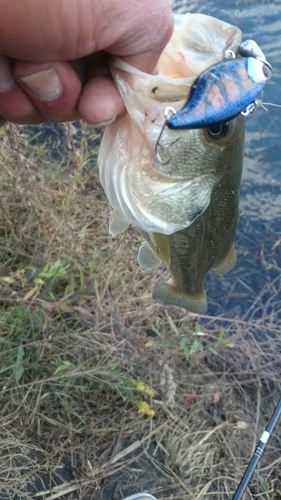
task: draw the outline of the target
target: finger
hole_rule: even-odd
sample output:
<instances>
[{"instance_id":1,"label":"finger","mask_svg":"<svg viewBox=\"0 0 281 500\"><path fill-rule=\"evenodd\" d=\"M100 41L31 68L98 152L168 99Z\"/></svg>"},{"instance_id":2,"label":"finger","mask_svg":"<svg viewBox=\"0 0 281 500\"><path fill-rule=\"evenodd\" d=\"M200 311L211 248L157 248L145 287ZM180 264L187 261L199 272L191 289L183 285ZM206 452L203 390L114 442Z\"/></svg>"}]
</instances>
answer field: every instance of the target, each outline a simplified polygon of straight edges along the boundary
<instances>
[{"instance_id":1,"label":"finger","mask_svg":"<svg viewBox=\"0 0 281 500\"><path fill-rule=\"evenodd\" d=\"M171 37L173 30L173 16L168 0L160 0L151 2L151 0L142 0L142 2L135 1L131 1L131 6L132 16L127 19L125 11L123 14L126 21L123 25L126 31L119 34L111 45L107 46L107 50L110 54L121 56L129 63L144 72L153 73L161 53Z\"/></svg>"},{"instance_id":2,"label":"finger","mask_svg":"<svg viewBox=\"0 0 281 500\"><path fill-rule=\"evenodd\" d=\"M50 62L80 58L94 51L95 47L94 39L95 17L94 8L97 2L93 0L53 0L47 1L21 0L17 2L11 2L11 0L1 0L0 33L0 42L1 52L12 58L37 62L46 61Z\"/></svg>"},{"instance_id":3,"label":"finger","mask_svg":"<svg viewBox=\"0 0 281 500\"><path fill-rule=\"evenodd\" d=\"M15 88L5 93L0 93L0 113L2 117L5 121L9 121L20 125L27 124L37 124L43 122L44 118L33 105L32 103L19 87L15 87Z\"/></svg>"},{"instance_id":4,"label":"finger","mask_svg":"<svg viewBox=\"0 0 281 500\"><path fill-rule=\"evenodd\" d=\"M126 112L124 103L113 81L110 76L98 76L95 77L85 84L78 106L78 110L80 117L88 123L100 126L103 124L113 121L118 115L120 116Z\"/></svg>"},{"instance_id":5,"label":"finger","mask_svg":"<svg viewBox=\"0 0 281 500\"><path fill-rule=\"evenodd\" d=\"M105 0L101 2L94 0L56 0L36 2L32 0L22 0L15 2L8 0L1 0L0 33L0 42L1 52L13 58L38 62L45 61L62 61L76 59L101 50L107 50L113 54L126 57L133 64L143 71L152 72L162 51L172 32L172 14L168 0L132 0L128 1L112 0Z\"/></svg>"},{"instance_id":6,"label":"finger","mask_svg":"<svg viewBox=\"0 0 281 500\"><path fill-rule=\"evenodd\" d=\"M51 73L45 70L36 80L36 76L32 78L34 71L38 73L38 65L21 62L14 62L14 71L13 73L10 60L4 56L0 56L0 114L5 120L20 124L31 124L40 123L48 118L57 121L75 120L78 116L76 108L76 104L81 88L81 83L85 78L85 62L81 60L71 62L72 69L67 63L58 66L59 87L56 89L56 83L51 81ZM21 76L26 77L27 73L31 78L31 88L27 85L21 80ZM34 85L43 99L41 106L39 98L34 95ZM48 67L48 65L41 65L40 69Z\"/></svg>"},{"instance_id":7,"label":"finger","mask_svg":"<svg viewBox=\"0 0 281 500\"><path fill-rule=\"evenodd\" d=\"M107 60L108 56L104 53L96 53L87 58L87 64L88 68L87 77L88 82L84 85L78 106L79 115L88 123L101 126L103 124L114 120L117 115L121 115L126 112L124 104L116 86L113 81Z\"/></svg>"},{"instance_id":8,"label":"finger","mask_svg":"<svg viewBox=\"0 0 281 500\"><path fill-rule=\"evenodd\" d=\"M71 121L79 118L77 106L82 87L81 79L73 68L67 63L55 63L51 64L47 63L44 64L16 61L14 68L14 74L16 79L22 90L26 93L33 104L40 114L47 120L60 121Z\"/></svg>"},{"instance_id":9,"label":"finger","mask_svg":"<svg viewBox=\"0 0 281 500\"><path fill-rule=\"evenodd\" d=\"M42 118L32 103L20 88L17 83L13 75L11 64L8 58L4 56L0 56L0 109L1 123L6 120L20 124L29 123L38 123L42 121Z\"/></svg>"}]
</instances>

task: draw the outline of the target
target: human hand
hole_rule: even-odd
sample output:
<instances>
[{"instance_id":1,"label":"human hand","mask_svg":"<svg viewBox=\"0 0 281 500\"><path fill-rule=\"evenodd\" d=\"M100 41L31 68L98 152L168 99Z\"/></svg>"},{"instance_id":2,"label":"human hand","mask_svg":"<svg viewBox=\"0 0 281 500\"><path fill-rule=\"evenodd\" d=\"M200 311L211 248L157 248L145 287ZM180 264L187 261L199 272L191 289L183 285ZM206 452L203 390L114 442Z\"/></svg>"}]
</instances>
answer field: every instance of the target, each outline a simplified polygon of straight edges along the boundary
<instances>
[{"instance_id":1,"label":"human hand","mask_svg":"<svg viewBox=\"0 0 281 500\"><path fill-rule=\"evenodd\" d=\"M50 0L46 1L22 0L15 2L8 0L0 0L0 61L0 127L6 120L21 124L39 123L46 120L63 121L82 119L92 124L98 124L111 120L125 112L124 104L111 77L107 61L109 54L121 56L130 63L145 72L153 72L158 59L172 32L172 14L167 0Z\"/></svg>"}]
</instances>

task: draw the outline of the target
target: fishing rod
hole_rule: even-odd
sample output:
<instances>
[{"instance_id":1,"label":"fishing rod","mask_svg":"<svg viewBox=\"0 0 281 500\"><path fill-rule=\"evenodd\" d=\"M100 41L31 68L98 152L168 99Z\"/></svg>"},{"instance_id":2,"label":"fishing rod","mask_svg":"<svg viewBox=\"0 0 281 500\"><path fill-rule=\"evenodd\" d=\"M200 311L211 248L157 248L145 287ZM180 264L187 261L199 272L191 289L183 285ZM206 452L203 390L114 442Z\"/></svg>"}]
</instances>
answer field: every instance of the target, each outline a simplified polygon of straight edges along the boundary
<instances>
[{"instance_id":1,"label":"fishing rod","mask_svg":"<svg viewBox=\"0 0 281 500\"><path fill-rule=\"evenodd\" d=\"M280 399L266 427L261 436L257 446L254 453L244 474L232 499L233 500L241 500L250 481L259 460L262 456L264 452L267 443L274 429L277 422L281 415L281 399ZM136 493L125 498L122 500L157 500L154 496L148 493Z\"/></svg>"},{"instance_id":2,"label":"fishing rod","mask_svg":"<svg viewBox=\"0 0 281 500\"><path fill-rule=\"evenodd\" d=\"M249 483L259 460L262 456L269 438L271 435L278 420L281 415L281 398L274 411L266 428L261 436L258 444L247 468L243 476L232 500L241 500L242 497Z\"/></svg>"}]
</instances>

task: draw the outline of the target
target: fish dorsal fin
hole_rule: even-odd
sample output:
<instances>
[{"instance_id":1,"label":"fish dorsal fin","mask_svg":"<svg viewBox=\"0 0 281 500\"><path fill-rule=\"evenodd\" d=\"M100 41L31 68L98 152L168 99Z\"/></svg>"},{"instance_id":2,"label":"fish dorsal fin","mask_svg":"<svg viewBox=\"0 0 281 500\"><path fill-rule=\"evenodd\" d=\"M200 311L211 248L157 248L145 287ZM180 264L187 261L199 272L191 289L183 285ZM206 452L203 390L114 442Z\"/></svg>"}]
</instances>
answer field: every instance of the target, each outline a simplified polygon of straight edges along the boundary
<instances>
[{"instance_id":1,"label":"fish dorsal fin","mask_svg":"<svg viewBox=\"0 0 281 500\"><path fill-rule=\"evenodd\" d=\"M147 241L143 241L138 251L137 259L139 264L141 268L146 270L155 268L162 264L162 261L151 247Z\"/></svg>"},{"instance_id":2,"label":"fish dorsal fin","mask_svg":"<svg viewBox=\"0 0 281 500\"><path fill-rule=\"evenodd\" d=\"M168 239L166 235L159 233L150 233L150 238L154 247L156 248L157 252L166 266L169 268L170 266L170 248Z\"/></svg>"},{"instance_id":3,"label":"fish dorsal fin","mask_svg":"<svg viewBox=\"0 0 281 500\"><path fill-rule=\"evenodd\" d=\"M155 300L163 304L172 305L184 308L188 311L193 312L200 314L204 314L207 309L207 299L206 294L204 290L194 295L188 294L182 291L178 290L173 286L172 281L169 281L159 284L153 291L152 295Z\"/></svg>"},{"instance_id":4,"label":"fish dorsal fin","mask_svg":"<svg viewBox=\"0 0 281 500\"><path fill-rule=\"evenodd\" d=\"M237 257L235 249L233 245L232 245L227 255L226 256L220 263L213 267L213 269L217 274L222 276L223 275L227 273L231 270L232 270L236 263L237 259Z\"/></svg>"},{"instance_id":5,"label":"fish dorsal fin","mask_svg":"<svg viewBox=\"0 0 281 500\"><path fill-rule=\"evenodd\" d=\"M111 236L115 236L120 233L124 232L129 226L130 225L126 222L125 222L121 215L121 214L118 210L114 209L110 217L109 224L109 232Z\"/></svg>"}]
</instances>

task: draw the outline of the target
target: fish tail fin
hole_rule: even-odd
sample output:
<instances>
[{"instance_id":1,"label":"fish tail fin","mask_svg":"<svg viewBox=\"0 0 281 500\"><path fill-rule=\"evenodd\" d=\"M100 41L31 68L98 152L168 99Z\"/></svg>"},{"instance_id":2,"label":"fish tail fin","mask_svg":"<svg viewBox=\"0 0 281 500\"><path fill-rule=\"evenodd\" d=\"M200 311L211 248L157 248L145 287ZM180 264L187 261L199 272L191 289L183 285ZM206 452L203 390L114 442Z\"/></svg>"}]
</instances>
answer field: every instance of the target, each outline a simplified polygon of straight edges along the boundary
<instances>
[{"instance_id":1,"label":"fish tail fin","mask_svg":"<svg viewBox=\"0 0 281 500\"><path fill-rule=\"evenodd\" d=\"M170 281L159 284L153 291L152 295L155 300L163 304L172 305L182 307L188 311L197 313L202 314L206 312L207 308L207 298L206 294L204 290L196 294L188 294L184 292L176 290L171 281Z\"/></svg>"}]
</instances>

